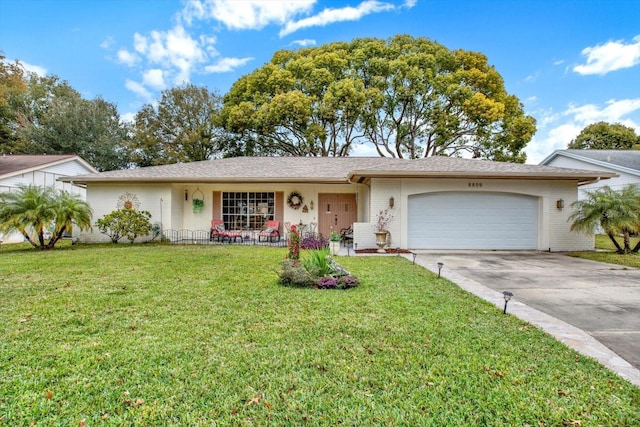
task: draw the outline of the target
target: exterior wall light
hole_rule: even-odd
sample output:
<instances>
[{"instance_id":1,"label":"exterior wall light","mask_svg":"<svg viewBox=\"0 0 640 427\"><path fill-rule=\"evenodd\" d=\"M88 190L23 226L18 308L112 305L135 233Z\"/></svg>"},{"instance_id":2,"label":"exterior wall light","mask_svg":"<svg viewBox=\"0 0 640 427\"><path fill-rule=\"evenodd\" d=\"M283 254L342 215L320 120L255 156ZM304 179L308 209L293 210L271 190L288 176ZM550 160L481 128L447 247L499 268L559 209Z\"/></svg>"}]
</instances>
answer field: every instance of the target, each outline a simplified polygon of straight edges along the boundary
<instances>
[{"instance_id":1,"label":"exterior wall light","mask_svg":"<svg viewBox=\"0 0 640 427\"><path fill-rule=\"evenodd\" d=\"M558 210L562 210L564 207L564 200L562 199L558 199L556 202L556 206Z\"/></svg>"},{"instance_id":2,"label":"exterior wall light","mask_svg":"<svg viewBox=\"0 0 640 427\"><path fill-rule=\"evenodd\" d=\"M185 201L188 201L188 189L185 189Z\"/></svg>"},{"instance_id":3,"label":"exterior wall light","mask_svg":"<svg viewBox=\"0 0 640 427\"><path fill-rule=\"evenodd\" d=\"M513 295L513 293L509 291L505 291L504 290L503 295L505 302L504 307L503 314L506 314L507 309L507 305L508 303L511 299Z\"/></svg>"},{"instance_id":4,"label":"exterior wall light","mask_svg":"<svg viewBox=\"0 0 640 427\"><path fill-rule=\"evenodd\" d=\"M392 197L394 196L390 197L389 202L389 208L393 209L394 207L394 197Z\"/></svg>"},{"instance_id":5,"label":"exterior wall light","mask_svg":"<svg viewBox=\"0 0 640 427\"><path fill-rule=\"evenodd\" d=\"M311 200L309 206L309 207L312 211L314 208L314 204L313 200Z\"/></svg>"}]
</instances>

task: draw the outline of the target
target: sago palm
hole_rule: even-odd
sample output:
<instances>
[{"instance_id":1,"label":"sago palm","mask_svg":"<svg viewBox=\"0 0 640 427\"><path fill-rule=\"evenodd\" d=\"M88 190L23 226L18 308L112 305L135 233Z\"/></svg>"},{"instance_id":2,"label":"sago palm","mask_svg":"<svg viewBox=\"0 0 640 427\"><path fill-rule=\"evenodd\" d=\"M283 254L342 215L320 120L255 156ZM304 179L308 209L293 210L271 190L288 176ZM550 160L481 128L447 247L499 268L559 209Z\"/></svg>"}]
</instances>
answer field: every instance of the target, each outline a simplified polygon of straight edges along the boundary
<instances>
[{"instance_id":1,"label":"sago palm","mask_svg":"<svg viewBox=\"0 0 640 427\"><path fill-rule=\"evenodd\" d=\"M48 249L53 248L55 244L62 236L72 223L77 224L80 229L85 229L90 227L92 211L88 204L75 195L58 191L50 187L42 187L34 185L21 185L14 191L0 193L0 231L6 233L18 231L23 235L25 239L35 247L41 249ZM45 242L45 232L48 228L54 230L48 242Z\"/></svg>"},{"instance_id":2,"label":"sago palm","mask_svg":"<svg viewBox=\"0 0 640 427\"><path fill-rule=\"evenodd\" d=\"M617 249L619 253L639 252L640 244L632 249L630 247L630 234L640 231L640 188L634 184L630 184L617 191L606 186L594 191L586 192L586 198L573 203L572 207L577 210L568 218L572 221L571 230L593 234L597 231L598 225L607 234ZM615 237L621 233L623 237L623 246L618 242Z\"/></svg>"}]
</instances>

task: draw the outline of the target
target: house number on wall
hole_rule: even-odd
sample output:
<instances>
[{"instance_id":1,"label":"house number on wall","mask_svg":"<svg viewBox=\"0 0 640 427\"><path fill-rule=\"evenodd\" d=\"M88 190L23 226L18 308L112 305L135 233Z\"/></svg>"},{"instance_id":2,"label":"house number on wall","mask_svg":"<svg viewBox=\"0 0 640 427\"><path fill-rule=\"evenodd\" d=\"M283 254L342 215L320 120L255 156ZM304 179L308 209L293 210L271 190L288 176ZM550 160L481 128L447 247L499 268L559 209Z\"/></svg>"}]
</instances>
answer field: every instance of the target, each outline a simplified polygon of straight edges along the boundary
<instances>
[{"instance_id":1,"label":"house number on wall","mask_svg":"<svg viewBox=\"0 0 640 427\"><path fill-rule=\"evenodd\" d=\"M469 182L468 185L468 187L478 188L482 187L482 183L478 182Z\"/></svg>"}]
</instances>

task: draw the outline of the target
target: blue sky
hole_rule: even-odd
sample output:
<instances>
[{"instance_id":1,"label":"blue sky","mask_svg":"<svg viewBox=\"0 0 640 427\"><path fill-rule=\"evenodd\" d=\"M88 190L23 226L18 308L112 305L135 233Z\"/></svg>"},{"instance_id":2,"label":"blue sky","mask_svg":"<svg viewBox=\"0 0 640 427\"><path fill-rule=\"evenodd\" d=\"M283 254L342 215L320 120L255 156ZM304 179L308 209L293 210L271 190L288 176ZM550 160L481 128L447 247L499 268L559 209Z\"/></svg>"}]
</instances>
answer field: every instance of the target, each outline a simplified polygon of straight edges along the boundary
<instances>
[{"instance_id":1,"label":"blue sky","mask_svg":"<svg viewBox=\"0 0 640 427\"><path fill-rule=\"evenodd\" d=\"M446 0L365 0L343 1L300 0L281 1L273 0L0 0L0 49L9 60L19 59L29 70L59 76L87 98L99 96L117 105L122 117L130 119L143 104L156 101L161 91L187 81L224 94L238 78L262 66L277 50L319 45L362 37L387 38L400 33L429 38L450 48L483 52L503 77L507 90L523 102L526 112L538 120L538 132L527 147L528 163L538 163L556 149L562 149L587 125L598 121L619 122L640 131L640 1L636 0ZM360 147L359 155L373 154Z\"/></svg>"}]
</instances>

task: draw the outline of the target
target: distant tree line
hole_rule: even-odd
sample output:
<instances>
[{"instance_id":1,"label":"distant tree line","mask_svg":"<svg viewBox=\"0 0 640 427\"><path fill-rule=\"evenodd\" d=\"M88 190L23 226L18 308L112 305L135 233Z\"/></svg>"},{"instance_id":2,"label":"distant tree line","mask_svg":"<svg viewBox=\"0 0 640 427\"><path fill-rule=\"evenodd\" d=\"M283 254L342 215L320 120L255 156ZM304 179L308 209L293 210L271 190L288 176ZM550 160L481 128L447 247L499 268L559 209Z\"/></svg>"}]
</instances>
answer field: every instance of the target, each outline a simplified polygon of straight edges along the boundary
<instances>
[{"instance_id":1,"label":"distant tree line","mask_svg":"<svg viewBox=\"0 0 640 427\"><path fill-rule=\"evenodd\" d=\"M536 132L535 119L525 114L520 100L506 92L502 77L481 53L449 49L429 39L399 35L386 40L367 38L316 47L279 51L262 67L236 81L224 96L203 87L187 84L165 90L156 102L143 105L131 123L122 121L115 104L98 97L88 100L66 82L53 75L43 77L26 71L19 62L8 62L0 52L0 154L79 154L100 171L210 159L217 157L271 155L314 156L349 156L358 144L368 145L380 156L415 158L437 155L466 156L502 161L525 162L524 149ZM603 129L572 141L572 148L606 148L608 140L615 139L614 148L633 148L639 141L629 144L627 130L613 124L602 139Z\"/></svg>"}]
</instances>

